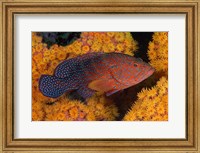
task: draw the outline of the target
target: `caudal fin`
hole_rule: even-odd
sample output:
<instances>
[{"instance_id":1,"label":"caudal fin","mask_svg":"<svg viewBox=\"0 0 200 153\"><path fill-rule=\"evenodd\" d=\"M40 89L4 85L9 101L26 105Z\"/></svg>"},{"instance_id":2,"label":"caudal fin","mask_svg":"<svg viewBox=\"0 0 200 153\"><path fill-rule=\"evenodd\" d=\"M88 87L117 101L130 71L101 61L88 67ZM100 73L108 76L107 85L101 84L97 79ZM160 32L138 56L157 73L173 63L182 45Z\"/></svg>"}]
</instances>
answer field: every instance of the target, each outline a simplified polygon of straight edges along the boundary
<instances>
[{"instance_id":1,"label":"caudal fin","mask_svg":"<svg viewBox=\"0 0 200 153\"><path fill-rule=\"evenodd\" d=\"M76 89L70 83L71 82L67 82L67 80L61 79L54 76L47 75L43 75L40 77L39 84L39 89L42 93L44 95L48 97L55 98L59 97L60 96L66 92L72 90Z\"/></svg>"}]
</instances>

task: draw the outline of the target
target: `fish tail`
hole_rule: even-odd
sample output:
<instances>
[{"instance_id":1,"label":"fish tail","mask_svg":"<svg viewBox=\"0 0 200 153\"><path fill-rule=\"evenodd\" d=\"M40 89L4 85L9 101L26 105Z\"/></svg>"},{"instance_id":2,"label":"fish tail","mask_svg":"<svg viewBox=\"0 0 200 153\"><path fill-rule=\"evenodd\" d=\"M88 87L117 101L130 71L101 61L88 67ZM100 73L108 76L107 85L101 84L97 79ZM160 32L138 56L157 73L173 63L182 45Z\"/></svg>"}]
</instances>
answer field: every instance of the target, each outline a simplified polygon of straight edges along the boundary
<instances>
[{"instance_id":1,"label":"fish tail","mask_svg":"<svg viewBox=\"0 0 200 153\"><path fill-rule=\"evenodd\" d=\"M48 97L55 98L59 97L60 96L66 92L69 91L74 90L77 88L69 81L66 80L68 79L63 79L55 77L56 76L47 75L43 75L40 77L39 84L39 89L42 93L44 95Z\"/></svg>"}]
</instances>

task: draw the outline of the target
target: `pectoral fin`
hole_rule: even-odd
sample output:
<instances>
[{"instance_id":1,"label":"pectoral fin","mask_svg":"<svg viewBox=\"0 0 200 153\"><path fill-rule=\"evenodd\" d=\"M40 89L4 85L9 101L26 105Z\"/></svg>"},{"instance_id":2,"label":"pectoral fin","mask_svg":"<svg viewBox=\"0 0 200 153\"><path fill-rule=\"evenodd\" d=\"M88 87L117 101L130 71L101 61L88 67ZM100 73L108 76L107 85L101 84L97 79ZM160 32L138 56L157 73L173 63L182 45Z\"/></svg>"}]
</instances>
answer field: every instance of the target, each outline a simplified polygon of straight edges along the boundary
<instances>
[{"instance_id":1,"label":"pectoral fin","mask_svg":"<svg viewBox=\"0 0 200 153\"><path fill-rule=\"evenodd\" d=\"M115 80L113 79L98 79L100 80L95 80L91 82L88 84L88 88L89 88L96 91L102 92L106 92L111 90L115 88L116 88L115 85Z\"/></svg>"}]
</instances>

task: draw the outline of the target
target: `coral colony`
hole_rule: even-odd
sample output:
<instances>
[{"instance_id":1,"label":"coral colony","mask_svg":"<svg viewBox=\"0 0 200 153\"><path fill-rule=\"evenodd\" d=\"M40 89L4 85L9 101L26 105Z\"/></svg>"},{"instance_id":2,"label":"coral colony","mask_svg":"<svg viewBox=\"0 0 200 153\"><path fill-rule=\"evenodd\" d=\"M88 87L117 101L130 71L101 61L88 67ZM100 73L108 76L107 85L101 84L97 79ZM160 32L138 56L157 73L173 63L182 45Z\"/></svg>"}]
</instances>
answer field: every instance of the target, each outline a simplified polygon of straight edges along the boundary
<instances>
[{"instance_id":1,"label":"coral colony","mask_svg":"<svg viewBox=\"0 0 200 153\"><path fill-rule=\"evenodd\" d=\"M32 120L35 121L168 121L168 32L157 32L153 33L152 38L149 42L147 49L141 54L146 54L146 59L142 60L137 53L141 53L137 43L143 43L142 41L138 42L134 39L134 33L126 32L69 32L71 33L63 32L32 32ZM70 90L68 85L69 81L66 76L71 77L70 87L76 87L76 90ZM74 78L78 77L79 82Z\"/></svg>"}]
</instances>

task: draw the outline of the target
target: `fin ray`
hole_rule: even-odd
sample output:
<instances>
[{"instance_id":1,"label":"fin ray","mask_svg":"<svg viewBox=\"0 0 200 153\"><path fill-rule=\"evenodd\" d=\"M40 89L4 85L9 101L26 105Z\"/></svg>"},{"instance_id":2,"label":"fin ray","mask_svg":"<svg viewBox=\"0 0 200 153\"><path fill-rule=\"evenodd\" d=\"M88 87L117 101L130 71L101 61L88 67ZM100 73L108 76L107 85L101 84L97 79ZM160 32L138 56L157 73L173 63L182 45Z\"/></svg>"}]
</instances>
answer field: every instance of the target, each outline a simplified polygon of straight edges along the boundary
<instances>
[{"instance_id":1,"label":"fin ray","mask_svg":"<svg viewBox=\"0 0 200 153\"><path fill-rule=\"evenodd\" d=\"M80 87L77 91L77 93L85 99L86 99L92 96L95 92L95 91L84 86Z\"/></svg>"}]
</instances>

